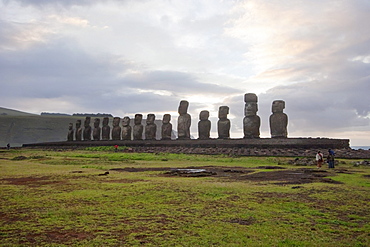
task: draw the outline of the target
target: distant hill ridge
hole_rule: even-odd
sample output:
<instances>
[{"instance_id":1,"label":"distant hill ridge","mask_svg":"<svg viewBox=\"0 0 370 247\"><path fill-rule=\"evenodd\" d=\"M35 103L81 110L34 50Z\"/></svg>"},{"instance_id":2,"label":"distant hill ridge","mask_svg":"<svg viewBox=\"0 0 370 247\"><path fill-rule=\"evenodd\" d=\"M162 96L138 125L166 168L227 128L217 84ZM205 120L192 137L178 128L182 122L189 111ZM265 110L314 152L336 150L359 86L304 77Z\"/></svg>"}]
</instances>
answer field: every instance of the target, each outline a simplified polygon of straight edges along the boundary
<instances>
[{"instance_id":1,"label":"distant hill ridge","mask_svg":"<svg viewBox=\"0 0 370 247\"><path fill-rule=\"evenodd\" d=\"M37 116L37 114L34 114L21 111L10 109L2 107L0 107L0 115L3 116Z\"/></svg>"}]
</instances>

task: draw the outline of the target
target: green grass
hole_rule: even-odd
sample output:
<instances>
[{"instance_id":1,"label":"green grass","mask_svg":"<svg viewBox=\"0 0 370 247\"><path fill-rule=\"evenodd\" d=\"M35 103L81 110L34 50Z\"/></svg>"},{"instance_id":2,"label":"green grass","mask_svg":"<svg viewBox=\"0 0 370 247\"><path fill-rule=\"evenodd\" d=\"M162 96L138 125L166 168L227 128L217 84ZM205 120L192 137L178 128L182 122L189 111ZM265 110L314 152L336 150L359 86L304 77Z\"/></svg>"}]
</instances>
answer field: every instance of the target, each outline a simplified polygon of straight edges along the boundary
<instances>
[{"instance_id":1,"label":"green grass","mask_svg":"<svg viewBox=\"0 0 370 247\"><path fill-rule=\"evenodd\" d=\"M369 178L362 175L370 175L370 169L365 167L352 167L350 162L340 165L338 169L346 169L349 174L329 172L333 179L343 184L315 183L301 185L300 189L292 189L292 185L282 186L267 182L261 183L244 180L227 180L215 177L165 177L161 171L129 172L110 171L109 176L97 176L105 171L114 168L137 167L162 167L215 166L252 168L283 163L289 158L259 157L238 157L173 154L147 154L114 152L114 150L86 150L53 152L34 149L23 149L0 152L0 224L0 245L5 246L370 246L370 202ZM295 169L300 167L283 165L286 169ZM22 155L27 159L13 160ZM272 171L260 168L255 171Z\"/></svg>"}]
</instances>

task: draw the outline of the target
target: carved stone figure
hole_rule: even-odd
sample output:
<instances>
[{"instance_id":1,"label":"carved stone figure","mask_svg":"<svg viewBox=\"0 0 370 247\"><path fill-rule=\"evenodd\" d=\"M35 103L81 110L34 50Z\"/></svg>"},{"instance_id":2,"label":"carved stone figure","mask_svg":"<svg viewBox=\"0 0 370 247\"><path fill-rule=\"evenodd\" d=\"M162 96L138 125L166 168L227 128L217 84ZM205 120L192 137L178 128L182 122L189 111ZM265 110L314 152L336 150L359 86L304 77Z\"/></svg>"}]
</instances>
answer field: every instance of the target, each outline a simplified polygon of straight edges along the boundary
<instances>
[{"instance_id":1,"label":"carved stone figure","mask_svg":"<svg viewBox=\"0 0 370 247\"><path fill-rule=\"evenodd\" d=\"M172 130L172 124L170 123L171 119L171 115L169 114L164 114L162 121L161 138L163 140L171 140Z\"/></svg>"},{"instance_id":2,"label":"carved stone figure","mask_svg":"<svg viewBox=\"0 0 370 247\"><path fill-rule=\"evenodd\" d=\"M73 141L74 137L74 135L73 124L71 123L69 123L69 128L67 138L68 141Z\"/></svg>"},{"instance_id":3,"label":"carved stone figure","mask_svg":"<svg viewBox=\"0 0 370 247\"><path fill-rule=\"evenodd\" d=\"M91 134L92 130L90 125L91 117L86 117L84 122L83 139L86 141L90 141L91 139Z\"/></svg>"},{"instance_id":4,"label":"carved stone figure","mask_svg":"<svg viewBox=\"0 0 370 247\"><path fill-rule=\"evenodd\" d=\"M260 117L257 115L258 107L257 103L258 99L256 94L252 93L248 93L244 95L245 107L245 116L243 120L244 132L244 138L259 138L260 136Z\"/></svg>"},{"instance_id":5,"label":"carved stone figure","mask_svg":"<svg viewBox=\"0 0 370 247\"><path fill-rule=\"evenodd\" d=\"M108 117L104 117L103 120L102 135L102 140L109 140L110 138L110 126L108 125L109 123L109 119Z\"/></svg>"},{"instance_id":6,"label":"carved stone figure","mask_svg":"<svg viewBox=\"0 0 370 247\"><path fill-rule=\"evenodd\" d=\"M153 114L148 114L147 116L145 130L145 139L148 140L156 140L156 133L157 127L154 121L155 121L155 115Z\"/></svg>"},{"instance_id":7,"label":"carved stone figure","mask_svg":"<svg viewBox=\"0 0 370 247\"><path fill-rule=\"evenodd\" d=\"M180 103L178 110L178 112L180 115L178 118L178 139L190 139L190 132L191 120L191 116L187 113L188 105L189 105L188 101L182 100Z\"/></svg>"},{"instance_id":8,"label":"carved stone figure","mask_svg":"<svg viewBox=\"0 0 370 247\"><path fill-rule=\"evenodd\" d=\"M100 140L101 133L100 120L99 118L95 118L94 121L93 137L93 140L98 140L96 141Z\"/></svg>"},{"instance_id":9,"label":"carved stone figure","mask_svg":"<svg viewBox=\"0 0 370 247\"><path fill-rule=\"evenodd\" d=\"M77 120L76 125L75 140L77 141L81 141L82 139L82 131L81 124L81 120Z\"/></svg>"},{"instance_id":10,"label":"carved stone figure","mask_svg":"<svg viewBox=\"0 0 370 247\"><path fill-rule=\"evenodd\" d=\"M122 140L131 140L132 131L132 127L130 125L130 118L127 116L123 118L122 123Z\"/></svg>"},{"instance_id":11,"label":"carved stone figure","mask_svg":"<svg viewBox=\"0 0 370 247\"><path fill-rule=\"evenodd\" d=\"M112 136L112 140L121 140L121 127L119 125L121 119L119 118L121 117L114 117L113 120Z\"/></svg>"},{"instance_id":12,"label":"carved stone figure","mask_svg":"<svg viewBox=\"0 0 370 247\"><path fill-rule=\"evenodd\" d=\"M229 107L227 106L220 106L219 109L218 116L219 114L218 127L218 138L221 139L226 139L230 138L230 121L227 117L227 116L229 113Z\"/></svg>"},{"instance_id":13,"label":"carved stone figure","mask_svg":"<svg viewBox=\"0 0 370 247\"><path fill-rule=\"evenodd\" d=\"M198 139L210 139L210 137L211 121L207 118L209 118L209 111L205 110L204 110L200 112L199 116L200 120L198 123Z\"/></svg>"},{"instance_id":14,"label":"carved stone figure","mask_svg":"<svg viewBox=\"0 0 370 247\"><path fill-rule=\"evenodd\" d=\"M136 140L142 140L143 130L143 125L141 124L142 120L142 114L137 114L135 115L134 124L135 124L133 128L133 139Z\"/></svg>"},{"instance_id":15,"label":"carved stone figure","mask_svg":"<svg viewBox=\"0 0 370 247\"><path fill-rule=\"evenodd\" d=\"M287 114L283 113L283 109L285 109L285 102L282 100L274 100L272 104L272 114L269 119L271 137L274 138L287 138L287 131L288 119Z\"/></svg>"}]
</instances>

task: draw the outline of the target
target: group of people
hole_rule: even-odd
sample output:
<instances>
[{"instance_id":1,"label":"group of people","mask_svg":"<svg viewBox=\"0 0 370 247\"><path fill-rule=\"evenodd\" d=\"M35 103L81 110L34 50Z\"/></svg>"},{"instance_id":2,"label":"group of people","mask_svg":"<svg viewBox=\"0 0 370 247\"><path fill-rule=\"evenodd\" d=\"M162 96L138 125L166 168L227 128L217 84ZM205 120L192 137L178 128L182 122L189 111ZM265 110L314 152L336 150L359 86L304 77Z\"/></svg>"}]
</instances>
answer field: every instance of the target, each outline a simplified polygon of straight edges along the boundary
<instances>
[{"instance_id":1,"label":"group of people","mask_svg":"<svg viewBox=\"0 0 370 247\"><path fill-rule=\"evenodd\" d=\"M334 168L334 160L335 152L333 150L329 149L328 152L328 156L326 157L326 161L328 164L328 168ZM324 161L324 157L320 150L318 151L316 155L317 168L321 168Z\"/></svg>"}]
</instances>

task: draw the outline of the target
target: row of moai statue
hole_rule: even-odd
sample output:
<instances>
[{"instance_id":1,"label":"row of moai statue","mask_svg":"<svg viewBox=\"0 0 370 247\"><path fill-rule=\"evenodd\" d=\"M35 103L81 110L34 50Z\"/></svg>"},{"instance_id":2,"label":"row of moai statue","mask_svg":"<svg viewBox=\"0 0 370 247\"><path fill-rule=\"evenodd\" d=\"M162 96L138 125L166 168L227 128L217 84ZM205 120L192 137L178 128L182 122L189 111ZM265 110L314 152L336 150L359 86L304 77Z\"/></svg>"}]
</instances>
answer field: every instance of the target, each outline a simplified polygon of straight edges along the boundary
<instances>
[{"instance_id":1,"label":"row of moai statue","mask_svg":"<svg viewBox=\"0 0 370 247\"><path fill-rule=\"evenodd\" d=\"M69 126L68 141L95 140L142 140L144 135L146 140L156 140L157 127L155 123L155 114L148 114L145 128L142 124L143 114L136 114L134 120L134 127L130 126L130 118L126 116L122 120L122 127L120 127L121 118L117 117L113 117L113 125L112 130L108 124L109 120L108 116L103 119L103 128L100 127L100 119L95 117L93 130L90 125L91 118L87 116L84 122L84 130L81 126L81 120L77 120L76 127L74 130L71 122ZM256 94L250 93L244 94L245 108L245 116L243 120L243 124L244 138L260 138L260 118L257 114L258 108L258 99ZM272 114L269 119L271 138L287 138L287 128L288 120L287 116L283 111L286 103L282 100L275 100L272 104ZM189 104L188 101L183 100L180 103L178 110L179 115L177 128L179 140L184 139L190 139L191 116L187 113ZM230 121L227 117L229 110L229 106L220 106L218 114L219 119L217 124L218 136L219 139L230 139ZM198 132L198 139L210 139L211 122L209 119L209 111L204 110L199 113ZM171 140L172 131L171 114L165 114L162 119L161 140Z\"/></svg>"}]
</instances>

